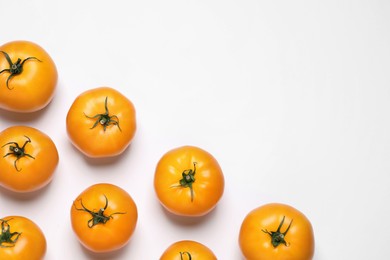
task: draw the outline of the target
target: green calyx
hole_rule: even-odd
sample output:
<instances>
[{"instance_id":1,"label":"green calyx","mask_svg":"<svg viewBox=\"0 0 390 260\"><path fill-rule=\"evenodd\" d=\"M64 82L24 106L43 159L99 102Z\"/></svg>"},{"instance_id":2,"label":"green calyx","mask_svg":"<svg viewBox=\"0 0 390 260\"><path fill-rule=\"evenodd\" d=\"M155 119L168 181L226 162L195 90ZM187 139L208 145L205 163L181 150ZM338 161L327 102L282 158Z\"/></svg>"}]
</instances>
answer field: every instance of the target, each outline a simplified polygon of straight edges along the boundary
<instances>
[{"instance_id":1,"label":"green calyx","mask_svg":"<svg viewBox=\"0 0 390 260\"><path fill-rule=\"evenodd\" d=\"M29 60L33 60L41 62L42 61L35 57L29 57L23 60L23 62L19 57L15 63L13 63L11 59L7 53L3 51L0 51L5 57L9 65L9 68L1 70L0 73L7 72L10 74L8 78L7 77L6 85L9 90L10 90L14 89L9 87L9 83L10 79L17 75L21 74L23 71L23 66L25 62Z\"/></svg>"},{"instance_id":2,"label":"green calyx","mask_svg":"<svg viewBox=\"0 0 390 260\"><path fill-rule=\"evenodd\" d=\"M1 224L0 243L0 248L5 248L14 247L21 234L22 233L16 232L11 232L10 230L11 228L9 224L7 223L12 219L6 220L0 219Z\"/></svg>"},{"instance_id":3,"label":"green calyx","mask_svg":"<svg viewBox=\"0 0 390 260\"><path fill-rule=\"evenodd\" d=\"M183 260L184 260L184 255L187 255L188 256L188 260L192 260L192 257L190 253L186 251L184 252L179 252L180 254L180 259Z\"/></svg>"},{"instance_id":4,"label":"green calyx","mask_svg":"<svg viewBox=\"0 0 390 260\"><path fill-rule=\"evenodd\" d=\"M182 173L182 177L183 177L179 182L180 184L175 187L190 188L191 196L191 202L192 202L194 198L193 185L194 181L195 183L196 166L196 162L193 163L194 168L185 170Z\"/></svg>"},{"instance_id":5,"label":"green calyx","mask_svg":"<svg viewBox=\"0 0 390 260\"><path fill-rule=\"evenodd\" d=\"M96 119L95 123L93 125L90 129L92 129L96 127L99 124L103 126L103 130L106 131L106 128L111 125L115 125L119 128L120 132L121 130L119 123L119 118L115 115L109 115L109 111L107 103L108 97L106 97L105 100L105 113L99 114L97 114L93 116L89 116L84 113L85 116L90 119Z\"/></svg>"},{"instance_id":6,"label":"green calyx","mask_svg":"<svg viewBox=\"0 0 390 260\"><path fill-rule=\"evenodd\" d=\"M12 156L16 157L15 161L14 162L14 166L15 168L18 172L22 170L17 167L17 162L23 157L28 157L32 159L36 159L34 157L29 154L28 155L25 151L25 148L28 143L31 143L31 139L27 136L25 136L27 139L21 148L18 143L14 142L9 142L3 145L2 148L8 145L9 145L9 150L10 152L4 155L3 158L7 157L8 156Z\"/></svg>"},{"instance_id":7,"label":"green calyx","mask_svg":"<svg viewBox=\"0 0 390 260\"><path fill-rule=\"evenodd\" d=\"M106 215L105 212L108 206L108 200L106 196L104 194L105 200L105 204L103 208L101 208L97 211L90 210L85 207L81 199L80 200L81 205L82 207L81 208L77 208L75 204L74 205L75 209L81 211L87 212L87 213L91 214L92 218L90 220L89 219L87 224L89 228L91 228L96 225L100 224L104 224L108 222L109 220L113 218L112 216L116 214L127 214L124 212L116 212L109 215Z\"/></svg>"},{"instance_id":8,"label":"green calyx","mask_svg":"<svg viewBox=\"0 0 390 260\"><path fill-rule=\"evenodd\" d=\"M285 237L290 228L293 221L292 219L291 221L287 228L283 233L280 231L282 226L283 226L285 218L285 216L283 216L283 218L276 231L271 231L271 232L266 229L264 230L265 229L261 230L265 233L270 235L271 237L271 243L273 246L275 248L282 244L286 246L290 246L289 245L285 240Z\"/></svg>"}]
</instances>

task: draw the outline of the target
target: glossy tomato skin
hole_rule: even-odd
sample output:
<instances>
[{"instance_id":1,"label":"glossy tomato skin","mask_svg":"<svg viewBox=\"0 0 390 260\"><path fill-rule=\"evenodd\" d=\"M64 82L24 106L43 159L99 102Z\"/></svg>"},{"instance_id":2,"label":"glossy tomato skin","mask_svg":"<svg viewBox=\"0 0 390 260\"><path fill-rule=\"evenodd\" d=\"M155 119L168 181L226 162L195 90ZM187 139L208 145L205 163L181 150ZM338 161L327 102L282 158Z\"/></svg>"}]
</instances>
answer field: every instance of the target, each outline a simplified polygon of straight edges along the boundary
<instances>
[{"instance_id":1,"label":"glossy tomato skin","mask_svg":"<svg viewBox=\"0 0 390 260\"><path fill-rule=\"evenodd\" d=\"M15 232L20 233L20 235L14 244L10 243L4 243L1 245L11 247L0 247L0 259L15 260L23 260L27 259L32 260L39 260L43 259L46 253L47 244L46 239L41 229L34 222L27 218L20 216L8 216L0 219L0 224L11 233ZM7 231L5 230L0 230L0 235ZM13 242L16 237L16 233L12 238Z\"/></svg>"},{"instance_id":2,"label":"glossy tomato skin","mask_svg":"<svg viewBox=\"0 0 390 260\"><path fill-rule=\"evenodd\" d=\"M174 243L165 250L159 260L188 260L192 259L194 260L198 259L205 260L216 260L217 258L210 248L198 242L190 240L183 240Z\"/></svg>"},{"instance_id":3,"label":"glossy tomato skin","mask_svg":"<svg viewBox=\"0 0 390 260\"><path fill-rule=\"evenodd\" d=\"M39 130L28 126L13 126L3 130L0 134L0 185L9 190L22 193L35 191L47 185L52 180L54 173L59 161L59 157L57 149L51 138ZM18 146L24 149L25 156L18 158L16 154L11 150Z\"/></svg>"},{"instance_id":4,"label":"glossy tomato skin","mask_svg":"<svg viewBox=\"0 0 390 260\"><path fill-rule=\"evenodd\" d=\"M160 202L167 210L176 215L193 217L202 216L208 213L216 206L223 194L224 190L224 175L216 159L208 152L200 148L193 146L183 146L171 150L162 156L156 167L154 179L154 188ZM195 171L193 184L182 186L181 183L184 180L183 173L189 174Z\"/></svg>"},{"instance_id":5,"label":"glossy tomato skin","mask_svg":"<svg viewBox=\"0 0 390 260\"><path fill-rule=\"evenodd\" d=\"M19 59L24 60L30 57L34 57L40 60L31 59L24 62L21 73L12 77L9 81L7 86L7 80L10 76L10 72L4 72L0 74L0 108L11 111L18 112L32 112L37 111L47 106L54 96L57 84L58 76L56 65L48 53L41 47L33 42L25 41L12 41L0 46L0 50L7 53L13 64ZM0 52L0 71L4 69L9 69L10 65L4 54Z\"/></svg>"},{"instance_id":6,"label":"glossy tomato skin","mask_svg":"<svg viewBox=\"0 0 390 260\"><path fill-rule=\"evenodd\" d=\"M245 218L242 223L239 235L239 244L242 252L246 259L251 260L309 260L313 258L315 245L312 225L305 215L296 209L286 204L274 203L270 203L259 207L251 211ZM286 244L282 243L274 247L271 241L271 236L268 232L276 232L281 224L280 232L283 233L287 230L285 234L285 240Z\"/></svg>"},{"instance_id":7,"label":"glossy tomato skin","mask_svg":"<svg viewBox=\"0 0 390 260\"><path fill-rule=\"evenodd\" d=\"M108 253L119 249L126 245L130 239L135 229L138 216L137 207L131 196L124 190L116 185L103 183L90 186L79 195L73 203L70 211L72 228L81 244L90 251L96 253ZM104 223L94 223L92 214L86 211L85 209L96 212L103 208L107 205L102 215L108 220Z\"/></svg>"},{"instance_id":8,"label":"glossy tomato skin","mask_svg":"<svg viewBox=\"0 0 390 260\"><path fill-rule=\"evenodd\" d=\"M78 96L73 103L70 108L67 115L66 122L68 136L75 147L88 157L95 158L112 157L121 154L130 144L136 132L136 112L134 106L131 101L115 89L107 87L101 87L86 91ZM106 113L106 106L112 121L109 125L105 126L96 121L100 119L97 115Z\"/></svg>"}]
</instances>

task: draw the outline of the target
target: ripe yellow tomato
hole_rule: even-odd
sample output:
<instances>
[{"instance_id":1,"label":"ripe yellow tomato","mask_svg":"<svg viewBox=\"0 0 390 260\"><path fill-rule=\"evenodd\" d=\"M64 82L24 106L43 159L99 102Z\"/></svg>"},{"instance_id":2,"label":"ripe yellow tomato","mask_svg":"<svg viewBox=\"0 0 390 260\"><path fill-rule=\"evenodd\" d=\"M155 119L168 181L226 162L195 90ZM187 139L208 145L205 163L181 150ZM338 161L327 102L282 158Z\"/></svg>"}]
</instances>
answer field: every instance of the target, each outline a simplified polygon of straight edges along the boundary
<instances>
[{"instance_id":1,"label":"ripe yellow tomato","mask_svg":"<svg viewBox=\"0 0 390 260\"><path fill-rule=\"evenodd\" d=\"M159 260L189 260L193 259L194 260L198 259L205 260L215 260L218 258L214 254L209 248L202 244L198 242L189 240L184 240L173 243L165 250Z\"/></svg>"},{"instance_id":2,"label":"ripe yellow tomato","mask_svg":"<svg viewBox=\"0 0 390 260\"><path fill-rule=\"evenodd\" d=\"M10 190L17 192L29 192L37 190L48 184L52 179L59 160L59 156L55 145L51 138L42 132L34 128L25 126L14 126L3 130L0 134L0 185Z\"/></svg>"},{"instance_id":3,"label":"ripe yellow tomato","mask_svg":"<svg viewBox=\"0 0 390 260\"><path fill-rule=\"evenodd\" d=\"M111 157L121 154L128 146L134 137L136 129L136 114L135 109L131 101L115 89L107 87L102 87L89 90L79 95L69 109L66 120L67 132L72 143L83 153L87 156L92 158Z\"/></svg>"},{"instance_id":4,"label":"ripe yellow tomato","mask_svg":"<svg viewBox=\"0 0 390 260\"><path fill-rule=\"evenodd\" d=\"M121 248L127 244L135 229L138 216L136 205L132 198L126 191L119 187L111 184L102 183L90 186L79 195L73 203L70 211L72 228L81 244L89 250L96 253L102 253L111 252Z\"/></svg>"},{"instance_id":5,"label":"ripe yellow tomato","mask_svg":"<svg viewBox=\"0 0 390 260\"><path fill-rule=\"evenodd\" d=\"M162 205L169 211L177 215L188 216L201 216L206 214L212 210L217 204L223 194L224 188L224 177L221 169L217 161L211 154L200 148L192 146L184 146L171 150L161 157L157 165L154 178L154 187L158 198Z\"/></svg>"},{"instance_id":6,"label":"ripe yellow tomato","mask_svg":"<svg viewBox=\"0 0 390 260\"><path fill-rule=\"evenodd\" d=\"M305 215L296 209L288 205L276 203L271 203L259 207L251 211L245 218L242 223L239 235L239 244L242 252L246 259L251 260L311 260L314 254L314 237L312 225Z\"/></svg>"},{"instance_id":7,"label":"ripe yellow tomato","mask_svg":"<svg viewBox=\"0 0 390 260\"><path fill-rule=\"evenodd\" d=\"M13 41L0 46L0 108L17 112L33 112L44 108L52 99L54 95L57 83L58 75L55 64L47 52L41 47L33 42L25 41Z\"/></svg>"},{"instance_id":8,"label":"ripe yellow tomato","mask_svg":"<svg viewBox=\"0 0 390 260\"><path fill-rule=\"evenodd\" d=\"M39 260L43 259L46 253L46 240L44 235L40 228L35 223L29 219L21 216L9 216L0 219L0 259L13 260L23 260L27 259L32 260Z\"/></svg>"}]
</instances>

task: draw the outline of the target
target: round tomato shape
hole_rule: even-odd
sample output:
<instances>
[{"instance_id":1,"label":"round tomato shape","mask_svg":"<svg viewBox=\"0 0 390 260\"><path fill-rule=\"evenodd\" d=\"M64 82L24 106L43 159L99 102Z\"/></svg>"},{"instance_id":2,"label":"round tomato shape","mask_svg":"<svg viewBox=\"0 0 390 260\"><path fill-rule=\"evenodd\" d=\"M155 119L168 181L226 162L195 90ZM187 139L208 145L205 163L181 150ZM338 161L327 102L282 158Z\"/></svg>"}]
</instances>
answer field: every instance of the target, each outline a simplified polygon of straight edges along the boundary
<instances>
[{"instance_id":1,"label":"round tomato shape","mask_svg":"<svg viewBox=\"0 0 390 260\"><path fill-rule=\"evenodd\" d=\"M162 205L169 211L177 215L186 216L201 216L206 214L212 210L217 204L223 194L224 188L224 177L220 166L215 158L208 152L200 148L193 146L184 146L172 150L163 155L156 167L154 179L154 188L158 198Z\"/></svg>"},{"instance_id":2,"label":"round tomato shape","mask_svg":"<svg viewBox=\"0 0 390 260\"><path fill-rule=\"evenodd\" d=\"M39 260L43 259L46 252L47 243L44 235L40 228L35 223L29 219L21 216L9 216L0 219L0 259L15 260L23 260L27 259L32 260Z\"/></svg>"},{"instance_id":3,"label":"round tomato shape","mask_svg":"<svg viewBox=\"0 0 390 260\"><path fill-rule=\"evenodd\" d=\"M209 248L202 244L198 242L189 240L183 240L174 243L166 249L160 258L160 260L189 260L194 259L211 260L215 260L218 258L214 254Z\"/></svg>"},{"instance_id":4,"label":"round tomato shape","mask_svg":"<svg viewBox=\"0 0 390 260\"><path fill-rule=\"evenodd\" d=\"M136 205L132 198L126 191L119 187L111 184L101 183L89 187L80 194L73 203L70 214L72 227L81 244L90 251L97 253L105 253L114 251L121 248L127 244L135 229L138 216Z\"/></svg>"},{"instance_id":5,"label":"round tomato shape","mask_svg":"<svg viewBox=\"0 0 390 260\"><path fill-rule=\"evenodd\" d=\"M259 207L251 211L245 218L242 223L239 235L239 244L242 252L246 259L251 260L308 260L312 259L314 252L314 238L312 225L305 215L296 209L288 205L276 203L271 203Z\"/></svg>"},{"instance_id":6,"label":"round tomato shape","mask_svg":"<svg viewBox=\"0 0 390 260\"><path fill-rule=\"evenodd\" d=\"M54 95L57 83L58 77L56 66L49 54L41 47L33 42L25 41L12 41L0 46L0 108L17 112L32 112L37 111L45 107L52 99Z\"/></svg>"},{"instance_id":7,"label":"round tomato shape","mask_svg":"<svg viewBox=\"0 0 390 260\"><path fill-rule=\"evenodd\" d=\"M72 143L83 153L87 156L93 158L110 157L119 155L126 149L135 135L136 127L136 114L135 109L131 101L115 89L107 87L102 87L89 90L79 95L69 109L66 120L67 132Z\"/></svg>"},{"instance_id":8,"label":"round tomato shape","mask_svg":"<svg viewBox=\"0 0 390 260\"><path fill-rule=\"evenodd\" d=\"M10 190L17 192L28 192L35 191L47 185L52 179L59 160L59 156L55 145L51 138L37 129L26 126L13 126L3 130L0 134L0 185Z\"/></svg>"}]
</instances>

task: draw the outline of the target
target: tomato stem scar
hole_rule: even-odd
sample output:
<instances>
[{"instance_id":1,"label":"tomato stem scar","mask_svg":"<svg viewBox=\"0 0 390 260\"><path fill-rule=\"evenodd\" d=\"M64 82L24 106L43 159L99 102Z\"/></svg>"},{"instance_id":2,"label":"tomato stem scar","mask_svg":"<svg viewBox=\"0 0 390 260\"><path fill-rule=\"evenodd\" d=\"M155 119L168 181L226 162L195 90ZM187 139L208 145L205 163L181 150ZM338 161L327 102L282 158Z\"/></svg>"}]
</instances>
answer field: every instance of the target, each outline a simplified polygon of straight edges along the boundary
<instances>
[{"instance_id":1,"label":"tomato stem scar","mask_svg":"<svg viewBox=\"0 0 390 260\"><path fill-rule=\"evenodd\" d=\"M23 60L23 62L19 57L15 63L13 63L11 59L7 53L3 51L0 51L2 53L3 53L10 67L8 69L4 69L0 71L0 74L4 72L6 72L10 73L9 77L7 78L6 85L9 90L11 90L14 88L10 88L9 85L9 80L15 76L21 74L23 71L23 66L26 61L31 60L35 60L40 62L42 61L35 57L29 57Z\"/></svg>"},{"instance_id":2,"label":"tomato stem scar","mask_svg":"<svg viewBox=\"0 0 390 260\"><path fill-rule=\"evenodd\" d=\"M270 232L266 229L262 229L263 232L269 234L271 237L271 242L274 248L275 248L281 244L285 244L283 245L288 246L290 245L285 241L285 237L290 228L293 221L294 220L292 220L284 233L281 233L280 230L284 222L285 218L285 216L283 216L283 218L278 227L277 231L272 231Z\"/></svg>"},{"instance_id":3,"label":"tomato stem scar","mask_svg":"<svg viewBox=\"0 0 390 260\"><path fill-rule=\"evenodd\" d=\"M99 124L101 124L103 127L104 131L106 131L107 126L111 125L115 125L120 129L118 130L122 131L119 124L119 118L115 115L110 116L107 104L107 101L108 97L106 97L105 100L105 113L101 114L97 114L93 116L89 116L84 113L85 116L90 119L96 119L95 123L93 125L90 129L96 128L95 127Z\"/></svg>"},{"instance_id":4,"label":"tomato stem scar","mask_svg":"<svg viewBox=\"0 0 390 260\"><path fill-rule=\"evenodd\" d=\"M25 136L27 139L21 148L18 143L14 142L9 142L5 144L0 148L2 148L7 145L9 145L9 150L12 151L8 153L3 156L3 158L8 156L11 155L15 156L16 158L16 160L14 162L14 166L17 171L19 172L23 169L18 169L17 164L18 160L23 157L26 156L30 158L35 159L34 157L29 154L25 153L25 148L28 143L31 143L31 139L27 136Z\"/></svg>"},{"instance_id":5,"label":"tomato stem scar","mask_svg":"<svg viewBox=\"0 0 390 260\"><path fill-rule=\"evenodd\" d=\"M7 223L12 219L6 220L0 219L1 223L0 243L0 248L5 248L14 247L17 241L22 233L17 232L13 232L11 233L10 229L10 225Z\"/></svg>"},{"instance_id":6,"label":"tomato stem scar","mask_svg":"<svg viewBox=\"0 0 390 260\"><path fill-rule=\"evenodd\" d=\"M105 206L97 211L96 212L88 209L85 207L82 201L82 199L80 199L80 201L82 208L77 208L74 202L73 205L74 206L76 210L83 211L88 213L91 214L92 218L89 220L88 221L88 227L91 228L96 225L102 223L100 224L104 224L108 221L113 218L112 216L116 214L127 214L124 212L115 212L107 216L104 213L104 212L107 208L108 204L108 200L106 196L104 194L105 200Z\"/></svg>"}]
</instances>

